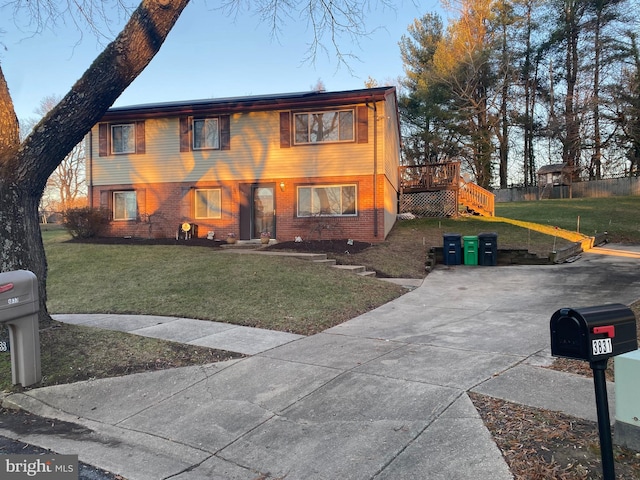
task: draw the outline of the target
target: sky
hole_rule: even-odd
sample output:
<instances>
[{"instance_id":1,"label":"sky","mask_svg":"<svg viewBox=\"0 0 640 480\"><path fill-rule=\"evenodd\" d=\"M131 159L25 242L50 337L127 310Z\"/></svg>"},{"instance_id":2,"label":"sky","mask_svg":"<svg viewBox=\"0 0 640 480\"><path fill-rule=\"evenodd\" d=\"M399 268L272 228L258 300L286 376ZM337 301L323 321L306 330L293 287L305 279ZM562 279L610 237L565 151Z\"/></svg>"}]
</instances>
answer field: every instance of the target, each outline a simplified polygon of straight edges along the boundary
<instances>
[{"instance_id":1,"label":"sky","mask_svg":"<svg viewBox=\"0 0 640 480\"><path fill-rule=\"evenodd\" d=\"M365 17L365 28L371 34L360 38L357 45L345 37L340 44L342 53L353 54L357 59L348 60L348 69L338 61L331 44L325 41L327 52L318 54L314 63L305 61L313 34L306 21L297 18L296 11L283 26L277 40L272 37L270 27L253 14L245 14L240 18L225 15L208 0L192 0L179 19L159 52L150 64L116 101L114 107L161 102L309 91L321 80L328 92L366 88L364 82L371 76L379 85L396 84L404 72L398 44L411 22L427 13L440 11L438 0L400 0L391 8L373 0ZM101 43L90 33L81 33L74 27L58 28L35 35L7 20L12 12L0 9L0 61L19 120L37 118L36 110L44 98L53 95L60 97L65 95L103 49L106 42Z\"/></svg>"}]
</instances>

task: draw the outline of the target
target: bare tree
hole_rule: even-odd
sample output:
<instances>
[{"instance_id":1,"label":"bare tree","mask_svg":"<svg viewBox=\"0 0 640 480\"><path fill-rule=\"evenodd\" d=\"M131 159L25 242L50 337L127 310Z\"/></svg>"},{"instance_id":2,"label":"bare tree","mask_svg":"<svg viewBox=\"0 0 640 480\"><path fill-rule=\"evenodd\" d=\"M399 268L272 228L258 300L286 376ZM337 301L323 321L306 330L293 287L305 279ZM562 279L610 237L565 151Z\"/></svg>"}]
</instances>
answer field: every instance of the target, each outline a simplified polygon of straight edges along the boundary
<instances>
[{"instance_id":1,"label":"bare tree","mask_svg":"<svg viewBox=\"0 0 640 480\"><path fill-rule=\"evenodd\" d=\"M63 212L69 208L77 207L86 204L85 142L81 140L62 161L49 178L41 202L40 209L45 212ZM54 95L50 95L41 100L39 107L35 111L39 119L29 119L20 121L23 132L25 126L29 130L60 101L61 97Z\"/></svg>"},{"instance_id":2,"label":"bare tree","mask_svg":"<svg viewBox=\"0 0 640 480\"><path fill-rule=\"evenodd\" d=\"M39 282L40 321L50 321L46 306L47 264L40 231L38 207L49 177L123 92L146 67L160 49L168 34L189 2L188 0L143 0L130 16L123 29L95 60L67 94L45 116L21 142L19 124L3 72L0 68L0 272L27 268L35 273ZM357 41L358 36L364 34L362 15L369 3L364 0L344 0L329 3L309 1L307 6L261 0L251 6L277 26L284 12L281 8L305 10L313 29L312 49L318 49L325 35L329 35L335 47L343 34ZM47 22L55 22L70 15L75 23L93 25L92 20L97 17L107 23L114 11L112 3L93 0L84 0L63 2L16 0L12 4L15 16L26 15L39 30ZM227 3L229 7L240 4L238 0ZM121 0L113 0L117 6L121 6Z\"/></svg>"}]
</instances>

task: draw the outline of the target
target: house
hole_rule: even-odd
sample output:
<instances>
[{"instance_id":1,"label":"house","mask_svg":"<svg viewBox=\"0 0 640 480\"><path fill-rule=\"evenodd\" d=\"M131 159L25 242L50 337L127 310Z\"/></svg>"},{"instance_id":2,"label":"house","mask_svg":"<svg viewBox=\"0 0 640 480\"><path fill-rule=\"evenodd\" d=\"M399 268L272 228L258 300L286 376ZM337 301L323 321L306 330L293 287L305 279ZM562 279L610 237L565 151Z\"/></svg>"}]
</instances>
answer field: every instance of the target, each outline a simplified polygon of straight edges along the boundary
<instances>
[{"instance_id":1,"label":"house","mask_svg":"<svg viewBox=\"0 0 640 480\"><path fill-rule=\"evenodd\" d=\"M543 187L550 184L555 186L560 185L569 185L571 182L571 172L574 170L565 163L560 164L552 164L540 167L537 172L538 180L538 186Z\"/></svg>"},{"instance_id":2,"label":"house","mask_svg":"<svg viewBox=\"0 0 640 480\"><path fill-rule=\"evenodd\" d=\"M369 242L383 242L396 220L399 187L400 131L395 86L350 91L294 93L149 104L109 109L87 137L87 163L90 206L109 208L112 216L107 236L168 238L185 233L199 237L225 238L230 232L242 240L257 239L265 231L278 240L347 238Z\"/></svg>"},{"instance_id":3,"label":"house","mask_svg":"<svg viewBox=\"0 0 640 480\"><path fill-rule=\"evenodd\" d=\"M572 174L576 169L565 163L559 164L550 164L539 168L537 172L538 182L538 199L562 198L565 196L564 187L569 186L568 196L571 197Z\"/></svg>"}]
</instances>

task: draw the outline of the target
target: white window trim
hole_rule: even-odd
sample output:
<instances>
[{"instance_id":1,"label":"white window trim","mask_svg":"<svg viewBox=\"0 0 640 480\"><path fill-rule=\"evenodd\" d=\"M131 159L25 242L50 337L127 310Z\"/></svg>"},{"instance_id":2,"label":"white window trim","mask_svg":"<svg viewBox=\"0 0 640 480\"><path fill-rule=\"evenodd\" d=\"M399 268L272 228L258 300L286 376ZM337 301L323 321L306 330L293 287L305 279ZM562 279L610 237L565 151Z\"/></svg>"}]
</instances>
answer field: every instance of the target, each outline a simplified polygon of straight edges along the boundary
<instances>
[{"instance_id":1,"label":"white window trim","mask_svg":"<svg viewBox=\"0 0 640 480\"><path fill-rule=\"evenodd\" d=\"M355 183L347 183L343 184L333 184L311 185L301 185L296 188L296 216L300 218L327 217L354 217L358 216L358 185ZM347 187L354 187L354 213L343 213L331 214L313 213L313 205L310 205L310 214L302 214L300 211L300 190L305 189L311 189L311 201L314 199L313 190L317 189L336 188L338 187L341 189L340 196L342 200L342 188Z\"/></svg>"},{"instance_id":2,"label":"white window trim","mask_svg":"<svg viewBox=\"0 0 640 480\"><path fill-rule=\"evenodd\" d=\"M222 195L221 188L197 188L194 193L194 215L196 219L218 219L222 218L222 204L221 206L222 199ZM218 211L217 215L213 216L198 216L198 207L197 203L198 199L198 192L217 192L218 198Z\"/></svg>"},{"instance_id":3,"label":"white window trim","mask_svg":"<svg viewBox=\"0 0 640 480\"><path fill-rule=\"evenodd\" d=\"M114 221L132 221L137 219L137 195L136 191L132 190L124 190L120 191L112 191L113 205L113 217ZM134 205L135 210L132 217L120 218L117 217L116 200L116 196L119 194L132 194L135 202L135 207ZM125 207L125 214L129 213Z\"/></svg>"},{"instance_id":4,"label":"white window trim","mask_svg":"<svg viewBox=\"0 0 640 480\"><path fill-rule=\"evenodd\" d=\"M220 121L219 117L205 117L203 118L192 118L191 121L192 132L193 132L191 143L192 143L192 148L194 151L209 150L221 150L221 134ZM195 124L200 121L205 122L215 120L216 124L217 132L216 141L217 139L217 146L210 146L196 147L196 134L195 136L196 129Z\"/></svg>"},{"instance_id":5,"label":"white window trim","mask_svg":"<svg viewBox=\"0 0 640 480\"><path fill-rule=\"evenodd\" d=\"M356 126L356 113L354 109L339 109L335 110L314 111L304 112L293 112L293 139L294 145L317 145L335 143L351 143L355 142L356 138L355 130ZM298 115L307 115L309 119L314 115L321 114L342 113L345 112L350 112L352 117L351 134L351 138L343 140L339 138L336 140L325 140L313 142L312 141L300 142L297 139L297 124L296 120ZM308 120L307 125L308 129L306 137L311 138L311 130L312 122ZM338 124L338 137L340 137L340 127Z\"/></svg>"},{"instance_id":6,"label":"white window trim","mask_svg":"<svg viewBox=\"0 0 640 480\"><path fill-rule=\"evenodd\" d=\"M111 145L111 153L114 155L120 155L127 154L136 153L136 125L134 121L130 123L124 123L114 124L110 125ZM132 148L129 150L115 151L115 147L116 143L114 140L114 129L118 127L131 127L133 132L132 137Z\"/></svg>"}]
</instances>

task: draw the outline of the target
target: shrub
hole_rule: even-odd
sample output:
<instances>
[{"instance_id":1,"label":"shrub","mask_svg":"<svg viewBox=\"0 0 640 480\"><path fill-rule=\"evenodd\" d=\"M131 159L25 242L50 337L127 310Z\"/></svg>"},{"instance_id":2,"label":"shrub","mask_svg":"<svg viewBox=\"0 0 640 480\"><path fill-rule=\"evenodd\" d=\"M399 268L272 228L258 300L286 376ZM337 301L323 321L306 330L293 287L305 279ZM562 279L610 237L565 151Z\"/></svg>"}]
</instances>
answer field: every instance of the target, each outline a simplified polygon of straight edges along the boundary
<instances>
[{"instance_id":1,"label":"shrub","mask_svg":"<svg viewBox=\"0 0 640 480\"><path fill-rule=\"evenodd\" d=\"M109 210L105 208L80 207L69 209L63 213L63 224L72 237L77 238L92 238L100 235L110 221L111 215Z\"/></svg>"}]
</instances>

